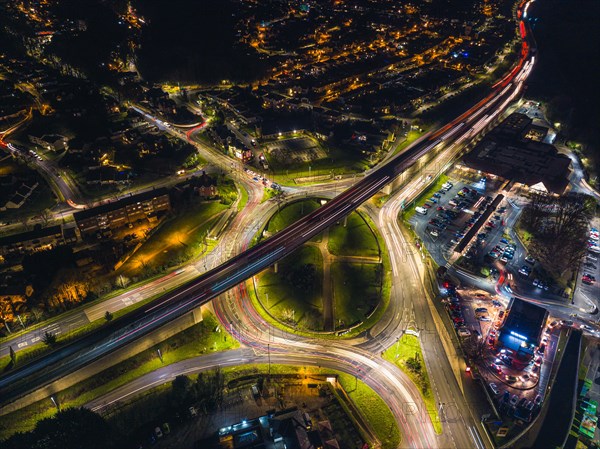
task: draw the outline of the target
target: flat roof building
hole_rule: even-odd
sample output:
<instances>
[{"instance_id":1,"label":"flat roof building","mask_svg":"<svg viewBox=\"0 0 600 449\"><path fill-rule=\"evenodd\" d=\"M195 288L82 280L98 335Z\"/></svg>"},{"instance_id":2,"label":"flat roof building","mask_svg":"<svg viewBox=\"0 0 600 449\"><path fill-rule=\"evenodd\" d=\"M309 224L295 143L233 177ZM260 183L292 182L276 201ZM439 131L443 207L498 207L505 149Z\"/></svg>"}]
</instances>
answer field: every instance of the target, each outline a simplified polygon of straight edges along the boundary
<instances>
[{"instance_id":1,"label":"flat roof building","mask_svg":"<svg viewBox=\"0 0 600 449\"><path fill-rule=\"evenodd\" d=\"M163 187L122 198L117 201L76 212L73 215L82 236L90 235L99 231L116 229L140 219L144 219L153 216L162 211L169 211L171 207L169 191Z\"/></svg>"},{"instance_id":2,"label":"flat roof building","mask_svg":"<svg viewBox=\"0 0 600 449\"><path fill-rule=\"evenodd\" d=\"M507 316L500 330L500 336L498 340L505 347L518 353L530 355L533 354L535 348L539 343L544 327L548 317L548 311L544 308L517 298L512 298L507 309Z\"/></svg>"},{"instance_id":3,"label":"flat roof building","mask_svg":"<svg viewBox=\"0 0 600 449\"><path fill-rule=\"evenodd\" d=\"M513 182L522 184L534 189L554 194L563 194L569 184L570 168L571 161L568 156L559 153L553 145L534 140L523 138L532 133L531 120L522 114L512 114L475 146L473 150L463 158L463 165L474 170L490 173Z\"/></svg>"}]
</instances>

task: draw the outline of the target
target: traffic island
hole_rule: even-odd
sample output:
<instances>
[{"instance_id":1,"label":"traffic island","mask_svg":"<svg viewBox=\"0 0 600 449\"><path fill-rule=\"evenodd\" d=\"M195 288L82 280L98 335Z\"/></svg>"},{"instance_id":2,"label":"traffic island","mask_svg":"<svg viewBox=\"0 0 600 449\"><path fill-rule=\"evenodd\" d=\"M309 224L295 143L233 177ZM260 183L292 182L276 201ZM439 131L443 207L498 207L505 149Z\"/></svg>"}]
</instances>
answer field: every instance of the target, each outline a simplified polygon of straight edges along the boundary
<instances>
[{"instance_id":1,"label":"traffic island","mask_svg":"<svg viewBox=\"0 0 600 449\"><path fill-rule=\"evenodd\" d=\"M271 268L254 277L251 296L258 311L288 330L292 329L297 332L320 333L340 335L355 334L376 323L377 312L382 313L389 300L389 270L385 270L387 255L373 224L362 214L355 212L305 244ZM268 235L284 228L300 217L315 210L319 203L312 199L294 203L282 209L271 218L265 229Z\"/></svg>"}]
</instances>

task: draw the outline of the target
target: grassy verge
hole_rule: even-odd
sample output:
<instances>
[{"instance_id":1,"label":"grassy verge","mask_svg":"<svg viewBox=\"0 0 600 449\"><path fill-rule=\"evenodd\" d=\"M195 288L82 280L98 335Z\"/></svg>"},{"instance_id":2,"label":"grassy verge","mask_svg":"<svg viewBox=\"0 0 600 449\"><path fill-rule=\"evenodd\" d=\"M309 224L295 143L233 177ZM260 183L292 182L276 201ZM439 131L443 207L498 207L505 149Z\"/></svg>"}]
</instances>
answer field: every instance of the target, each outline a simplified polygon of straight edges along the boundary
<instances>
[{"instance_id":1,"label":"grassy verge","mask_svg":"<svg viewBox=\"0 0 600 449\"><path fill-rule=\"evenodd\" d=\"M412 130L408 132L408 133L405 140L396 147L393 153L394 156L402 151L420 137L426 132L426 130L422 131Z\"/></svg>"},{"instance_id":2,"label":"grassy verge","mask_svg":"<svg viewBox=\"0 0 600 449\"><path fill-rule=\"evenodd\" d=\"M356 382L355 377L345 373L338 373L338 380L349 396L363 414L382 444L382 448L387 449L397 448L401 440L401 434L393 415L383 399L373 390L367 385L361 381Z\"/></svg>"},{"instance_id":3,"label":"grassy verge","mask_svg":"<svg viewBox=\"0 0 600 449\"><path fill-rule=\"evenodd\" d=\"M433 194L440 190L443 184L448 180L448 176L442 173L437 179L430 187L425 190L414 200L409 203L404 209L402 213L402 219L408 220L414 215L415 211L415 207L422 205L426 199L430 198Z\"/></svg>"},{"instance_id":4,"label":"grassy verge","mask_svg":"<svg viewBox=\"0 0 600 449\"><path fill-rule=\"evenodd\" d=\"M419 340L416 336L404 334L401 338L398 343L392 346L384 352L383 357L396 365L406 373L419 389L423 398L435 430L437 434L442 434L442 426L440 421L434 396L431 387L429 378L426 367L423 361L423 356ZM421 367L415 371L416 364Z\"/></svg>"},{"instance_id":5,"label":"grassy verge","mask_svg":"<svg viewBox=\"0 0 600 449\"><path fill-rule=\"evenodd\" d=\"M248 202L248 193L247 191L242 184L239 184L239 191L241 195L240 200L237 205L237 208L238 212L244 209L246 206Z\"/></svg>"},{"instance_id":6,"label":"grassy verge","mask_svg":"<svg viewBox=\"0 0 600 449\"><path fill-rule=\"evenodd\" d=\"M61 408L80 406L110 391L160 367L203 354L231 349L238 347L239 343L223 330L217 331L218 322L212 314L205 312L203 316L203 321L138 354L54 395ZM33 428L38 420L54 415L56 410L49 398L33 404L15 412L3 416L0 420L0 440L5 439L14 433L27 431ZM162 353L163 361L159 360L157 353L158 348Z\"/></svg>"}]
</instances>

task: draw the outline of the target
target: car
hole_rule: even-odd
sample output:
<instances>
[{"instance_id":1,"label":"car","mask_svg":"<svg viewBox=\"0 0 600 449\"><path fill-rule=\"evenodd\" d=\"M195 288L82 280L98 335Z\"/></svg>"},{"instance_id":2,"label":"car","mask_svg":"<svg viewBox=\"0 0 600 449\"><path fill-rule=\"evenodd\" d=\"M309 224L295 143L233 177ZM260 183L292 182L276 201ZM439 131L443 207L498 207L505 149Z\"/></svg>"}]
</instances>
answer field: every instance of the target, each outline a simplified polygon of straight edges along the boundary
<instances>
[{"instance_id":1,"label":"car","mask_svg":"<svg viewBox=\"0 0 600 449\"><path fill-rule=\"evenodd\" d=\"M502 238L500 241L500 243L504 244L508 244L509 242L506 238Z\"/></svg>"},{"instance_id":2,"label":"car","mask_svg":"<svg viewBox=\"0 0 600 449\"><path fill-rule=\"evenodd\" d=\"M517 407L524 407L528 401L527 398L524 397L520 399L517 405Z\"/></svg>"},{"instance_id":3,"label":"car","mask_svg":"<svg viewBox=\"0 0 600 449\"><path fill-rule=\"evenodd\" d=\"M437 237L439 236L438 230L437 232L435 229L431 229L429 232L432 236Z\"/></svg>"},{"instance_id":4,"label":"car","mask_svg":"<svg viewBox=\"0 0 600 449\"><path fill-rule=\"evenodd\" d=\"M477 330L473 330L473 335L475 335L477 339L481 339L482 337L479 331Z\"/></svg>"},{"instance_id":5,"label":"car","mask_svg":"<svg viewBox=\"0 0 600 449\"><path fill-rule=\"evenodd\" d=\"M506 355L502 355L501 354L500 359L506 366L512 366L513 360L512 358Z\"/></svg>"},{"instance_id":6,"label":"car","mask_svg":"<svg viewBox=\"0 0 600 449\"><path fill-rule=\"evenodd\" d=\"M598 261L598 257L588 254L586 257L588 260L594 261Z\"/></svg>"},{"instance_id":7,"label":"car","mask_svg":"<svg viewBox=\"0 0 600 449\"><path fill-rule=\"evenodd\" d=\"M537 352L540 354L544 354L546 347L546 343L542 343L538 348Z\"/></svg>"},{"instance_id":8,"label":"car","mask_svg":"<svg viewBox=\"0 0 600 449\"><path fill-rule=\"evenodd\" d=\"M497 373L498 374L502 374L502 370L500 366L499 365L495 363L491 363L490 366L491 370Z\"/></svg>"},{"instance_id":9,"label":"car","mask_svg":"<svg viewBox=\"0 0 600 449\"><path fill-rule=\"evenodd\" d=\"M433 203L436 204L438 203L438 200L434 197L432 197L427 200Z\"/></svg>"},{"instance_id":10,"label":"car","mask_svg":"<svg viewBox=\"0 0 600 449\"><path fill-rule=\"evenodd\" d=\"M488 311L488 309L486 308L480 307L475 309L475 312L481 312L479 313L483 312L487 313Z\"/></svg>"},{"instance_id":11,"label":"car","mask_svg":"<svg viewBox=\"0 0 600 449\"><path fill-rule=\"evenodd\" d=\"M540 405L542 402L542 396L538 394L534 400L534 404L536 405Z\"/></svg>"},{"instance_id":12,"label":"car","mask_svg":"<svg viewBox=\"0 0 600 449\"><path fill-rule=\"evenodd\" d=\"M155 427L154 432L157 438L161 438L163 437L163 433L160 428L161 427L157 427L159 426Z\"/></svg>"},{"instance_id":13,"label":"car","mask_svg":"<svg viewBox=\"0 0 600 449\"><path fill-rule=\"evenodd\" d=\"M561 325L565 326L570 327L574 325L574 322L570 320L561 320Z\"/></svg>"},{"instance_id":14,"label":"car","mask_svg":"<svg viewBox=\"0 0 600 449\"><path fill-rule=\"evenodd\" d=\"M505 378L508 383L514 383L518 381L518 378L516 376L512 375L506 375Z\"/></svg>"},{"instance_id":15,"label":"car","mask_svg":"<svg viewBox=\"0 0 600 449\"><path fill-rule=\"evenodd\" d=\"M469 337L471 334L470 330L466 328L459 328L458 331L458 335L462 337Z\"/></svg>"},{"instance_id":16,"label":"car","mask_svg":"<svg viewBox=\"0 0 600 449\"><path fill-rule=\"evenodd\" d=\"M527 257L526 255L525 262L532 264L536 263L535 262L535 259L530 255L528 255Z\"/></svg>"},{"instance_id":17,"label":"car","mask_svg":"<svg viewBox=\"0 0 600 449\"><path fill-rule=\"evenodd\" d=\"M422 207L428 209L432 207L432 205L428 203L424 203Z\"/></svg>"},{"instance_id":18,"label":"car","mask_svg":"<svg viewBox=\"0 0 600 449\"><path fill-rule=\"evenodd\" d=\"M489 322L492 321L490 317L488 316L480 316L479 319L479 321L485 322Z\"/></svg>"},{"instance_id":19,"label":"car","mask_svg":"<svg viewBox=\"0 0 600 449\"><path fill-rule=\"evenodd\" d=\"M494 395L499 395L500 392L496 384L494 383L489 383L489 387L490 389Z\"/></svg>"},{"instance_id":20,"label":"car","mask_svg":"<svg viewBox=\"0 0 600 449\"><path fill-rule=\"evenodd\" d=\"M518 403L519 399L520 398L516 395L513 395L510 400L510 405L514 407Z\"/></svg>"},{"instance_id":21,"label":"car","mask_svg":"<svg viewBox=\"0 0 600 449\"><path fill-rule=\"evenodd\" d=\"M438 211L443 211L445 210L443 206L439 206L435 209Z\"/></svg>"},{"instance_id":22,"label":"car","mask_svg":"<svg viewBox=\"0 0 600 449\"><path fill-rule=\"evenodd\" d=\"M497 307L502 307L502 303L500 301L496 300L492 300L492 304L493 306L499 308Z\"/></svg>"},{"instance_id":23,"label":"car","mask_svg":"<svg viewBox=\"0 0 600 449\"><path fill-rule=\"evenodd\" d=\"M526 373L522 375L521 378L522 381L526 381L530 380L531 376L527 373Z\"/></svg>"},{"instance_id":24,"label":"car","mask_svg":"<svg viewBox=\"0 0 600 449\"><path fill-rule=\"evenodd\" d=\"M439 193L434 193L433 196L434 197L439 199L440 197L441 199L441 194Z\"/></svg>"}]
</instances>

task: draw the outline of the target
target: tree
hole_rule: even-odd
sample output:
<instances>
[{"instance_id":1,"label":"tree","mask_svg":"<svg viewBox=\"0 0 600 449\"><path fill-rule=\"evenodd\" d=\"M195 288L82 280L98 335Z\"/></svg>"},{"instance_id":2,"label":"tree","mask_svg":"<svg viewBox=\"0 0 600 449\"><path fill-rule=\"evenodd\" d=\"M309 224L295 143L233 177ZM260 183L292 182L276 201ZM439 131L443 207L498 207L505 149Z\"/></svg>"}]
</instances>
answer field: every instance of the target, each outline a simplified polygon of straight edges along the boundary
<instances>
[{"instance_id":1,"label":"tree","mask_svg":"<svg viewBox=\"0 0 600 449\"><path fill-rule=\"evenodd\" d=\"M107 311L106 310L104 317L107 322L110 322L113 318L113 314L111 312Z\"/></svg>"},{"instance_id":2,"label":"tree","mask_svg":"<svg viewBox=\"0 0 600 449\"><path fill-rule=\"evenodd\" d=\"M585 254L587 250L586 242L589 223L593 206L591 199L585 195L579 194L569 194L557 198L537 192L531 196L530 202L526 207L523 214L522 223L526 229L532 233L533 237L529 249L532 254L555 276L562 277L569 269L573 269Z\"/></svg>"},{"instance_id":3,"label":"tree","mask_svg":"<svg viewBox=\"0 0 600 449\"><path fill-rule=\"evenodd\" d=\"M182 375L178 375L173 381L172 383L171 398L175 406L179 406L184 405L188 402L190 398L190 394L192 387L192 382L188 376Z\"/></svg>"},{"instance_id":4,"label":"tree","mask_svg":"<svg viewBox=\"0 0 600 449\"><path fill-rule=\"evenodd\" d=\"M42 338L42 342L48 346L51 347L55 346L57 342L57 338L55 334L51 334L47 330Z\"/></svg>"},{"instance_id":5,"label":"tree","mask_svg":"<svg viewBox=\"0 0 600 449\"><path fill-rule=\"evenodd\" d=\"M23 448L38 449L112 449L117 447L116 441L120 440L113 430L101 416L85 408L70 408L58 412L55 416L39 421L33 431L25 433L18 433L2 443L3 449L19 449Z\"/></svg>"}]
</instances>

